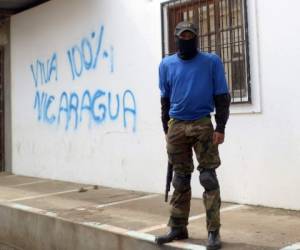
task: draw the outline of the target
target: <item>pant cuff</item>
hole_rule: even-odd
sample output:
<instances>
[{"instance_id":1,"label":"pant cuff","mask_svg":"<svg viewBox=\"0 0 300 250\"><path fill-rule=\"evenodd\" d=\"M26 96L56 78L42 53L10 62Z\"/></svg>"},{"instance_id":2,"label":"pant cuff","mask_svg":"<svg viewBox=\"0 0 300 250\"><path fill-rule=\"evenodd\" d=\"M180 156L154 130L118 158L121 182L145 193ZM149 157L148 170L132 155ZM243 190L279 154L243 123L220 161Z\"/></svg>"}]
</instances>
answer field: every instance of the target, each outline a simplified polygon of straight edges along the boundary
<instances>
[{"instance_id":1,"label":"pant cuff","mask_svg":"<svg viewBox=\"0 0 300 250\"><path fill-rule=\"evenodd\" d=\"M188 224L188 218L184 218L172 217L172 215L169 219L168 226L171 227L186 227Z\"/></svg>"}]
</instances>

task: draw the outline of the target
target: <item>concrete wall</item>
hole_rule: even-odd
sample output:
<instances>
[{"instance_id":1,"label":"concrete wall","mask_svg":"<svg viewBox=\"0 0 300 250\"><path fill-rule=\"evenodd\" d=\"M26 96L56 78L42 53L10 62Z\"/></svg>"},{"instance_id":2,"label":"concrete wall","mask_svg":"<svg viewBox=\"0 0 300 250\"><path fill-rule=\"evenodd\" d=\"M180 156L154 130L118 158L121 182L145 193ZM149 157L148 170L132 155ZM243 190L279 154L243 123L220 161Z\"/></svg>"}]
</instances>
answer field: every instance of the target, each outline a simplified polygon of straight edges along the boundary
<instances>
[{"instance_id":1,"label":"concrete wall","mask_svg":"<svg viewBox=\"0 0 300 250\"><path fill-rule=\"evenodd\" d=\"M55 0L13 17L11 23L12 111L13 146L13 173L43 177L155 192L163 192L166 168L166 158L164 136L161 129L157 68L161 58L161 36L160 1L139 0L99 1L94 0L86 1L74 0L71 5L66 1ZM281 1L268 0L262 1L249 0L250 49L253 97L253 104L234 106L226 134L226 143L220 147L223 164L219 171L223 200L296 209L300 209L300 200L296 193L300 189L299 175L300 153L297 107L300 105L298 79L299 66L298 62L300 38L298 34L300 23L295 17L300 6L300 1L290 0L283 6ZM200 196L202 192L196 172L193 177L193 196Z\"/></svg>"}]
</instances>

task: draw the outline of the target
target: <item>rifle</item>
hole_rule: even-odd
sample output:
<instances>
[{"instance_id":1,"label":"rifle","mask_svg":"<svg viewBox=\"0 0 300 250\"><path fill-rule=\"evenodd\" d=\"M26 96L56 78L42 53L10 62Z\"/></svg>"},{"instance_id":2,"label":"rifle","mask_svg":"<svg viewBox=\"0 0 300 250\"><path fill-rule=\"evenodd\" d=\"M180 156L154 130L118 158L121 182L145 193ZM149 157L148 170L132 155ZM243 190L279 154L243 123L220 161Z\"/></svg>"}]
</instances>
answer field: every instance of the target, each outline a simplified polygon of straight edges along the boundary
<instances>
[{"instance_id":1,"label":"rifle","mask_svg":"<svg viewBox=\"0 0 300 250\"><path fill-rule=\"evenodd\" d=\"M165 202L168 202L168 193L170 190L170 186L172 181L173 175L173 166L169 161L168 164L167 171L166 182L165 197Z\"/></svg>"}]
</instances>

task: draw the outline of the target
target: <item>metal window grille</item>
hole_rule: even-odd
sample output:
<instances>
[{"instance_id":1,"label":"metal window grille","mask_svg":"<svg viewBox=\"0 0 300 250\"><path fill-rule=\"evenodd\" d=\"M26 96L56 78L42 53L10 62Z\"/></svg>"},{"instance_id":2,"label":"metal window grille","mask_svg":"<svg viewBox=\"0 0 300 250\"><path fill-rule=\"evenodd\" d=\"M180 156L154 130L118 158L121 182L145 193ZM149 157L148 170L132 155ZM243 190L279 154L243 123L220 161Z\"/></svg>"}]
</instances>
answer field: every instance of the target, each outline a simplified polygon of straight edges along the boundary
<instances>
[{"instance_id":1,"label":"metal window grille","mask_svg":"<svg viewBox=\"0 0 300 250\"><path fill-rule=\"evenodd\" d=\"M199 45L200 51L213 52L220 56L224 64L226 76L232 98L233 103L251 103L250 74L248 44L247 17L247 11L246 0L172 0L161 4L162 32L162 50L163 56L169 55L176 52L174 33L175 28L177 23L184 20L193 22L198 26L199 34Z\"/></svg>"}]
</instances>

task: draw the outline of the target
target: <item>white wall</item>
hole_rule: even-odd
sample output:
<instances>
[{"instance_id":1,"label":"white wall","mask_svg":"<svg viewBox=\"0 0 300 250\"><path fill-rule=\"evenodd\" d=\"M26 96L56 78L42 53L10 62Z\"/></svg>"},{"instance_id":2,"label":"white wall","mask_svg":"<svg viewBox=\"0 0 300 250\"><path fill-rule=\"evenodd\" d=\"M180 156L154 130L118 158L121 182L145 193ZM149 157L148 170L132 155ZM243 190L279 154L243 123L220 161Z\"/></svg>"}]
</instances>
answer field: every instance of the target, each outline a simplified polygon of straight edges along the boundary
<instances>
[{"instance_id":1,"label":"white wall","mask_svg":"<svg viewBox=\"0 0 300 250\"><path fill-rule=\"evenodd\" d=\"M162 192L164 188L166 165L165 143L160 121L159 93L157 83L157 67L161 58L161 39L160 4L158 0L123 0L113 1L105 0L73 1L71 6L68 1L53 0L36 8L14 16L11 23L13 165L13 173L50 178L154 192ZM261 112L249 114L249 107L238 107L239 111L232 114L228 126L225 144L220 147L223 164L219 170L223 200L296 209L300 209L300 196L297 192L300 188L299 176L300 172L300 134L298 127L300 119L297 110L300 103L300 88L297 84L299 68L300 40L298 33L300 22L296 18L300 3L296 0L289 0L284 6L280 0L270 0L258 1L250 0L249 5L251 62L253 86L257 94L252 106ZM61 94L65 91L69 97L74 92L72 106L76 106L76 95L81 103L84 90L88 90L93 94L98 90L106 91L105 95L95 99L95 114L99 115L98 104L108 104L108 93L120 94L121 108L119 116L113 121L106 112L106 119L100 124L89 118L87 111L83 111L83 117L74 130L75 112L72 108L69 129L65 129L66 112L62 111L61 122L57 123L57 118ZM92 47L94 57L102 24L104 28L100 56L95 69L83 69L82 74L73 81L67 51L81 45L82 39L87 37ZM30 66L36 66L36 61L46 62L55 52L58 60L54 60L52 74L48 83L35 85ZM36 91L43 91L53 98L49 102L48 116L55 115L54 123L38 118L38 111L34 107ZM129 111L125 112L128 127L124 129L122 95L127 89L132 91L136 104L136 115ZM200 196L202 192L198 179L198 172L193 175L193 195ZM127 95L125 102L127 108L133 108L132 96ZM88 47L85 48L87 67L89 58ZM103 58L103 50L107 50L108 58ZM76 61L79 66L79 58L75 51ZM114 101L113 112L117 106Z\"/></svg>"},{"instance_id":2,"label":"white wall","mask_svg":"<svg viewBox=\"0 0 300 250\"><path fill-rule=\"evenodd\" d=\"M226 199L239 201L254 204L259 204L277 207L300 209L300 196L298 192L300 188L299 176L300 154L299 110L300 98L298 80L299 65L298 60L300 53L300 35L295 31L300 29L300 22L296 18L300 2L295 0L289 0L283 6L281 1L257 1L257 14L259 53L260 71L260 82L252 82L260 85L261 105L262 110L261 114L243 115L231 115L227 136L227 144L223 146L224 165L221 171L221 177L224 184L223 189ZM250 43L255 41L253 36ZM256 66L252 64L252 68Z\"/></svg>"}]
</instances>

